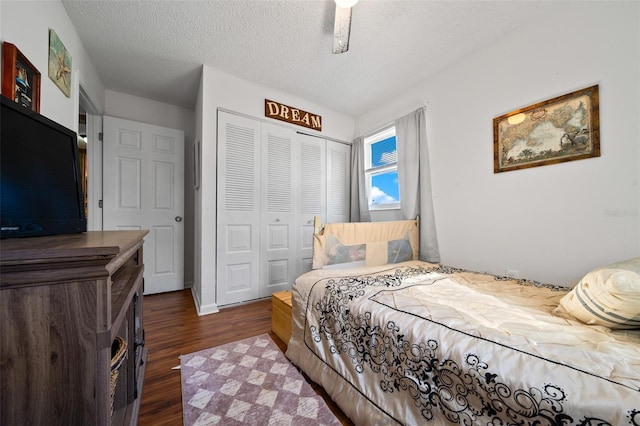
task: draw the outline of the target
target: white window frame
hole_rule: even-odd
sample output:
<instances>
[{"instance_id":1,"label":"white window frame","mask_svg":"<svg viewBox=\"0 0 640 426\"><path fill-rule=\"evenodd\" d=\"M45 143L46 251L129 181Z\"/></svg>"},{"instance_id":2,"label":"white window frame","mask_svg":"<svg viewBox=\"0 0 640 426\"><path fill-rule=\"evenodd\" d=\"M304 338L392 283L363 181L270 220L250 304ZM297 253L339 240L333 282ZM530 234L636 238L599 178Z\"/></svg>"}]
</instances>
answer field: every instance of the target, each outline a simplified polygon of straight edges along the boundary
<instances>
[{"instance_id":1,"label":"white window frame","mask_svg":"<svg viewBox=\"0 0 640 426\"><path fill-rule=\"evenodd\" d=\"M372 144L396 135L395 125L391 125L364 138L364 170L368 203L368 207L370 211L389 210L396 210L401 208L401 201L394 203L387 203L373 204L372 199L372 178L377 175L394 171L397 173L398 167L397 159L395 163L389 163L382 166L372 167ZM397 151L397 138L396 140L396 153Z\"/></svg>"}]
</instances>

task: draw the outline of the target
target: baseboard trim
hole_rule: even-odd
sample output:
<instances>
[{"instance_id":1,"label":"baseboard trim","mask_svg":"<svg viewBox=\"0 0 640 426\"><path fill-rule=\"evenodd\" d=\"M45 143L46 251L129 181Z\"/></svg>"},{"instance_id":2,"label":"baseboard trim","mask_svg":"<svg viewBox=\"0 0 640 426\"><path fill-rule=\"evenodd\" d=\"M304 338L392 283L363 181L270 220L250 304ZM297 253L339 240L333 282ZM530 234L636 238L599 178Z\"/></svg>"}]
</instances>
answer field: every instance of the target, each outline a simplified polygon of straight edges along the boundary
<instances>
[{"instance_id":1,"label":"baseboard trim","mask_svg":"<svg viewBox=\"0 0 640 426\"><path fill-rule=\"evenodd\" d=\"M192 295L198 316L202 316L219 312L217 304L211 304L203 306L202 305L196 292L192 291Z\"/></svg>"}]
</instances>

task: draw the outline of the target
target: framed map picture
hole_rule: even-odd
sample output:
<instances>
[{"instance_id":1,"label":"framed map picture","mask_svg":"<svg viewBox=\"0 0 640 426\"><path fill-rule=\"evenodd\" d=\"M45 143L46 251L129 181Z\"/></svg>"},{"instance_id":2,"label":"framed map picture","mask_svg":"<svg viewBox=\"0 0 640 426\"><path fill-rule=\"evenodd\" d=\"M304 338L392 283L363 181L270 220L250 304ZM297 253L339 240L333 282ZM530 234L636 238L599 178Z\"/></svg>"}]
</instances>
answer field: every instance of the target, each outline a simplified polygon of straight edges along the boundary
<instances>
[{"instance_id":1,"label":"framed map picture","mask_svg":"<svg viewBox=\"0 0 640 426\"><path fill-rule=\"evenodd\" d=\"M50 78L60 89L64 93L66 97L70 97L71 90L72 60L70 55L65 47L53 29L49 29L49 54L48 73Z\"/></svg>"},{"instance_id":2,"label":"framed map picture","mask_svg":"<svg viewBox=\"0 0 640 426\"><path fill-rule=\"evenodd\" d=\"M494 143L494 173L546 165L600 156L599 125L599 86L596 85L569 93L510 112L493 120Z\"/></svg>"}]
</instances>

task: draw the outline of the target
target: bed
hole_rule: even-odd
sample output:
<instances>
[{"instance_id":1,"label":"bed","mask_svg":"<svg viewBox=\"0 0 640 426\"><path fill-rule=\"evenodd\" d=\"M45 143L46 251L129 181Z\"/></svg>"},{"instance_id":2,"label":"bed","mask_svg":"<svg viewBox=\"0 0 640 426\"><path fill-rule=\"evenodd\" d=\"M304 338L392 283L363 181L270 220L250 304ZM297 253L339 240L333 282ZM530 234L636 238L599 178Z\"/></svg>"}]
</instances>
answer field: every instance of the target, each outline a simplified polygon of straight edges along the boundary
<instances>
[{"instance_id":1,"label":"bed","mask_svg":"<svg viewBox=\"0 0 640 426\"><path fill-rule=\"evenodd\" d=\"M380 224L335 224L317 227L314 243L314 269L298 278L292 289L292 335L285 355L324 389L356 425L390 424L537 425L640 425L640 258L598 268L583 277L573 289L467 271L417 260L418 221L402 221Z\"/></svg>"}]
</instances>

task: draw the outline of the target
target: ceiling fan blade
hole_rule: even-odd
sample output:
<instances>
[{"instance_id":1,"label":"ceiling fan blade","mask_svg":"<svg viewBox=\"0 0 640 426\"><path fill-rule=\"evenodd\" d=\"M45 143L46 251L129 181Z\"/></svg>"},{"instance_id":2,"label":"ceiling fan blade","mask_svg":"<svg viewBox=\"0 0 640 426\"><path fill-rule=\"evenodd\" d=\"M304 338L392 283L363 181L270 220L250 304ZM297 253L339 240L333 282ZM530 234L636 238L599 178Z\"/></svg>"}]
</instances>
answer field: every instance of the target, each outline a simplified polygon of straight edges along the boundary
<instances>
[{"instance_id":1,"label":"ceiling fan blade","mask_svg":"<svg viewBox=\"0 0 640 426\"><path fill-rule=\"evenodd\" d=\"M334 27L333 48L333 53L336 54L343 53L348 51L350 33L352 8L343 8L339 6L336 6Z\"/></svg>"}]
</instances>

